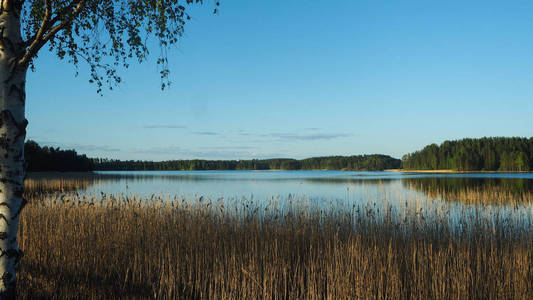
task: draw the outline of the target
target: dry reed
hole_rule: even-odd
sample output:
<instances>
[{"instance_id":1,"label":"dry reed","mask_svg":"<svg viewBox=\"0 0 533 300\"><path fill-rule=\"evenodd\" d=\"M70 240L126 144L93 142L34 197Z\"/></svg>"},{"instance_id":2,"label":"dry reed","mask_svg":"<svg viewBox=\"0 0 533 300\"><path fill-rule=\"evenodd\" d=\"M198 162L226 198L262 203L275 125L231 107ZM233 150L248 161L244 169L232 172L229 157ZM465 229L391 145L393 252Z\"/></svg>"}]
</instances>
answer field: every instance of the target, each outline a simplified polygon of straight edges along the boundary
<instances>
[{"instance_id":1,"label":"dry reed","mask_svg":"<svg viewBox=\"0 0 533 300\"><path fill-rule=\"evenodd\" d=\"M460 299L531 299L533 292L533 228L530 220L514 220L499 214L486 214L482 211L468 212L452 217L445 213L430 213L423 211L402 215L391 207L379 210L371 205L341 210L312 208L297 202L287 209L279 209L276 203L260 204L249 202L230 204L224 201L165 199L155 196L150 199L106 195L103 199L73 195L34 195L21 218L19 242L25 253L19 274L18 292L21 298L93 299L118 298L149 299Z\"/></svg>"}]
</instances>

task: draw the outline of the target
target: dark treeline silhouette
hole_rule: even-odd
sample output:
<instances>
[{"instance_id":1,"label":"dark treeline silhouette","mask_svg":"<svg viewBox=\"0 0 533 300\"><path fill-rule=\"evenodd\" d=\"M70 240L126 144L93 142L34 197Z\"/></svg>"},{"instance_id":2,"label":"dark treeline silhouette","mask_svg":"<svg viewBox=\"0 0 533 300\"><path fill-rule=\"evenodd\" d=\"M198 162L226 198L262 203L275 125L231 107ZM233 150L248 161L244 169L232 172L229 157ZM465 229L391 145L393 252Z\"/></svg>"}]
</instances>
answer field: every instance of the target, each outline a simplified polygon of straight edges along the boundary
<instances>
[{"instance_id":1,"label":"dark treeline silhouette","mask_svg":"<svg viewBox=\"0 0 533 300\"><path fill-rule=\"evenodd\" d=\"M93 159L95 170L313 170L317 169L324 170L374 170L395 169L400 167L401 161L390 156L373 154L375 155L341 156L317 157L300 160L290 159L238 160L174 160L157 162L149 161L127 161L103 159Z\"/></svg>"},{"instance_id":2,"label":"dark treeline silhouette","mask_svg":"<svg viewBox=\"0 0 533 300\"><path fill-rule=\"evenodd\" d=\"M402 168L407 169L431 170L442 169L447 169L463 171L529 171L533 170L533 138L521 138L515 137L511 138L499 137L486 138L474 139L469 138L453 141L445 141L441 145L431 144L419 151L405 155L402 159Z\"/></svg>"},{"instance_id":3,"label":"dark treeline silhouette","mask_svg":"<svg viewBox=\"0 0 533 300\"><path fill-rule=\"evenodd\" d=\"M333 170L379 170L400 168L401 160L384 155L377 155L339 156L317 157L299 160L284 158L256 160L175 160L155 162L151 161L126 161L95 158L88 158L84 155L78 155L75 150L64 150L57 148L39 145L34 141L28 140L25 145L25 157L27 165L27 171L63 171L122 170L312 170L316 169Z\"/></svg>"},{"instance_id":4,"label":"dark treeline silhouette","mask_svg":"<svg viewBox=\"0 0 533 300\"><path fill-rule=\"evenodd\" d=\"M29 140L25 143L25 149L24 153L27 166L26 170L31 172L46 171L59 171L63 172L70 171L68 172L77 171L92 171L94 167L91 159L87 158L86 155L78 155L75 150L62 150L58 148L50 147L46 146L42 147L38 145L35 141Z\"/></svg>"}]
</instances>

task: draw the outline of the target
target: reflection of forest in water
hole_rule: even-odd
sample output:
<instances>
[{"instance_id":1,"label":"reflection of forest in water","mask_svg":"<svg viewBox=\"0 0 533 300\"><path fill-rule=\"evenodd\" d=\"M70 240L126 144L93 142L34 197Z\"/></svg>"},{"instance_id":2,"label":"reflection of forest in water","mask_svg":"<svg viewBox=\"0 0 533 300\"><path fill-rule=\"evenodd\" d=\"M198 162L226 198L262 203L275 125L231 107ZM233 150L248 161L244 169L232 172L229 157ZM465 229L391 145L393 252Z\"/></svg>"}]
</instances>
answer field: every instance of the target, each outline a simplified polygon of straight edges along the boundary
<instances>
[{"instance_id":1,"label":"reflection of forest in water","mask_svg":"<svg viewBox=\"0 0 533 300\"><path fill-rule=\"evenodd\" d=\"M215 174L141 174L130 173L118 174L71 172L59 173L61 172L38 172L29 174L25 181L25 193L40 193L69 192L85 190L89 190L91 186L103 183L128 183L132 185L141 184L148 184L156 182L160 183L193 182L203 182L207 181L220 182L233 182L238 181L242 182L253 181L285 182L304 182L319 185L323 184L327 185L336 184L343 185L347 184L354 185L383 185L399 180L391 178L374 178L371 176L365 176L353 178L339 177L295 177L293 178L281 177L256 178L245 175L236 177L226 177Z\"/></svg>"},{"instance_id":2,"label":"reflection of forest in water","mask_svg":"<svg viewBox=\"0 0 533 300\"><path fill-rule=\"evenodd\" d=\"M405 187L421 191L431 198L439 198L450 201L455 201L472 204L498 204L521 203L528 203L533 202L533 180L525 178L483 178L461 177L416 177L402 179L402 183Z\"/></svg>"},{"instance_id":3,"label":"reflection of forest in water","mask_svg":"<svg viewBox=\"0 0 533 300\"><path fill-rule=\"evenodd\" d=\"M68 173L43 172L39 173L29 173L24 182L24 193L29 194L49 193L58 192L70 192L87 189L93 184L100 180L100 178L97 174L86 172L88 173Z\"/></svg>"},{"instance_id":4,"label":"reflection of forest in water","mask_svg":"<svg viewBox=\"0 0 533 300\"><path fill-rule=\"evenodd\" d=\"M149 187L155 183L171 184L203 182L210 186L215 183L224 185L251 182L258 182L283 183L280 188L289 184L289 188L300 183L307 183L306 190L311 194L317 191L323 191L322 185L326 188L345 185L359 189L365 190L365 187L376 186L390 187L392 184L401 182L404 188L423 192L428 197L464 203L478 204L482 203L491 204L526 203L533 203L533 178L497 178L429 176L413 177L394 177L366 176L357 175L353 177L320 175L304 177L297 175L291 177L284 173L282 174L274 173L257 176L244 173L228 173L224 174L200 173L149 174L145 173L137 174L131 173L119 174L85 173L31 173L25 181L25 193L63 193L79 191L90 191L99 184L114 184L125 187L145 186ZM275 185L268 188L277 189L279 185Z\"/></svg>"}]
</instances>

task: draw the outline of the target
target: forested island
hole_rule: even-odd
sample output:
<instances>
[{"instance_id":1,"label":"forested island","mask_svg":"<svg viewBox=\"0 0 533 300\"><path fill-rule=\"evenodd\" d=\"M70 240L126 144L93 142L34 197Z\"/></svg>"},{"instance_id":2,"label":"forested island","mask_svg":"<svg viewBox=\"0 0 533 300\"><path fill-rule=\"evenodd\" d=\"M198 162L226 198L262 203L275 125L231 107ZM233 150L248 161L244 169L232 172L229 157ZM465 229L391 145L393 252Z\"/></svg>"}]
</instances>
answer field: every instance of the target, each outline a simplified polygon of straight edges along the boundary
<instances>
[{"instance_id":1,"label":"forested island","mask_svg":"<svg viewBox=\"0 0 533 300\"><path fill-rule=\"evenodd\" d=\"M280 159L228 160L173 160L156 162L152 161L128 161L101 159L93 159L93 162L95 170L195 170L354 170L361 171L363 170L374 171L399 168L401 164L401 160L385 155L375 154L371 155L343 156L314 157L301 160L278 158Z\"/></svg>"},{"instance_id":2,"label":"forested island","mask_svg":"<svg viewBox=\"0 0 533 300\"><path fill-rule=\"evenodd\" d=\"M114 160L98 158L89 158L85 155L80 155L74 150L63 150L57 147L41 146L34 141L28 140L25 146L25 157L28 171L32 172L47 171L72 172L77 171L82 172L98 170L105 171L165 170L317 170L366 170L371 171L400 168L401 160L385 155L374 154L370 155L317 157L300 160L279 158L280 159L246 160L182 160L154 161Z\"/></svg>"},{"instance_id":3,"label":"forested island","mask_svg":"<svg viewBox=\"0 0 533 300\"><path fill-rule=\"evenodd\" d=\"M529 171L533 170L533 138L524 138L514 137L510 138L502 137L485 137L476 139L468 138L451 141L446 141L439 145L433 144L426 146L421 150L405 155L402 159L402 168L408 170L439 170L476 171Z\"/></svg>"}]
</instances>

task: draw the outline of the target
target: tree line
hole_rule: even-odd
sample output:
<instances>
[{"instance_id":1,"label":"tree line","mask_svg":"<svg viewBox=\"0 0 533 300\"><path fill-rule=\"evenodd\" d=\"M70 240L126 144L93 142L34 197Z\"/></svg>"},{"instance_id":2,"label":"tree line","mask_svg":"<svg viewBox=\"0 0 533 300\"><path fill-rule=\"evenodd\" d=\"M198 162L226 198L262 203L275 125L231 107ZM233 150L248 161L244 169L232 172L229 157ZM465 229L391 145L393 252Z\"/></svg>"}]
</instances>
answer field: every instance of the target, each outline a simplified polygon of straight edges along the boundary
<instances>
[{"instance_id":1,"label":"tree line","mask_svg":"<svg viewBox=\"0 0 533 300\"><path fill-rule=\"evenodd\" d=\"M55 148L46 146L42 147L32 140L28 140L25 144L24 152L26 165L26 170L31 172L46 171L59 171L63 172L68 171L72 171L85 172L94 170L93 160L88 158L86 155L80 155L74 150L62 150L58 147Z\"/></svg>"},{"instance_id":2,"label":"tree line","mask_svg":"<svg viewBox=\"0 0 533 300\"><path fill-rule=\"evenodd\" d=\"M344 170L366 170L370 171L400 168L401 161L386 155L381 155L375 154L373 155L341 156L315 157L301 160L284 158L274 159L232 160L172 160L156 162L152 161L128 160L128 161L104 159L97 158L92 160L95 170L100 170L104 171L111 170Z\"/></svg>"},{"instance_id":3,"label":"tree line","mask_svg":"<svg viewBox=\"0 0 533 300\"><path fill-rule=\"evenodd\" d=\"M299 160L286 158L242 160L201 160L197 159L191 160L148 161L136 160L119 160L96 158L89 158L85 155L80 155L74 150L63 150L58 147L40 146L36 141L28 140L25 144L25 152L26 170L31 172L48 171L78 171L82 172L95 170L104 171L164 170L344 170L366 170L370 171L400 168L401 161L386 155L380 155L376 154L370 155L316 157Z\"/></svg>"},{"instance_id":4,"label":"tree line","mask_svg":"<svg viewBox=\"0 0 533 300\"><path fill-rule=\"evenodd\" d=\"M533 138L505 137L486 137L477 139L466 138L460 140L446 141L439 145L435 144L428 145L421 150L403 156L402 161L402 168L407 169L433 170L440 169L447 169L463 171L529 171L533 170Z\"/></svg>"},{"instance_id":5,"label":"tree line","mask_svg":"<svg viewBox=\"0 0 533 300\"><path fill-rule=\"evenodd\" d=\"M97 158L89 158L85 155L80 155L74 150L63 150L57 147L41 146L34 141L30 140L25 143L26 171L87 171L100 170L104 171L117 170L352 170L359 171L366 170L371 171L402 168L409 170L427 170L446 169L462 171L533 171L533 138L512 138L498 137L477 139L469 138L428 145L421 150L403 156L401 161L386 155L373 154L369 155L316 157L299 160L286 158L242 160L179 160L157 161L125 160L117 160Z\"/></svg>"}]
</instances>

